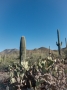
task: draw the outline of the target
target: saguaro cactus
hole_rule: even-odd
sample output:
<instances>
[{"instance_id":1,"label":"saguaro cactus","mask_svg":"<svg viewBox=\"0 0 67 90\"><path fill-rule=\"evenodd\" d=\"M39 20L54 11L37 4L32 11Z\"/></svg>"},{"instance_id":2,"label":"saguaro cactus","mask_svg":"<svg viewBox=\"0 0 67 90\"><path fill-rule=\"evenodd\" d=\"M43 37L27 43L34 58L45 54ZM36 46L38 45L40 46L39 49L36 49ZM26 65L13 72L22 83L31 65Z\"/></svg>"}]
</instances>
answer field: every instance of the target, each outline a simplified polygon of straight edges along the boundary
<instances>
[{"instance_id":1,"label":"saguaro cactus","mask_svg":"<svg viewBox=\"0 0 67 90\"><path fill-rule=\"evenodd\" d=\"M59 31L58 29L57 32L58 42L56 42L56 45L58 46L58 50L60 56L61 54L61 48L62 42L60 42L60 38Z\"/></svg>"},{"instance_id":2,"label":"saguaro cactus","mask_svg":"<svg viewBox=\"0 0 67 90\"><path fill-rule=\"evenodd\" d=\"M65 37L65 41L66 47L67 49L67 41Z\"/></svg>"},{"instance_id":3,"label":"saguaro cactus","mask_svg":"<svg viewBox=\"0 0 67 90\"><path fill-rule=\"evenodd\" d=\"M20 42L20 65L22 61L25 61L26 57L26 43L25 38L26 37L22 36Z\"/></svg>"},{"instance_id":4,"label":"saguaro cactus","mask_svg":"<svg viewBox=\"0 0 67 90\"><path fill-rule=\"evenodd\" d=\"M51 54L50 45L49 48L49 57Z\"/></svg>"}]
</instances>

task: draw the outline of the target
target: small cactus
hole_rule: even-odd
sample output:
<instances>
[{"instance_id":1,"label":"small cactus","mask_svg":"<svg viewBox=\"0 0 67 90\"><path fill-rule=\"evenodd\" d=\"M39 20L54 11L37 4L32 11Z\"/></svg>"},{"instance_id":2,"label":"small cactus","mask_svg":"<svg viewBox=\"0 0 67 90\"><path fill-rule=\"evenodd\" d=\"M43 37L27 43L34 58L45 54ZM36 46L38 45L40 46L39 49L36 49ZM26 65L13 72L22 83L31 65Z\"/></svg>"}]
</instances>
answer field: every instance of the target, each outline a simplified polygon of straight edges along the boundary
<instances>
[{"instance_id":1,"label":"small cactus","mask_svg":"<svg viewBox=\"0 0 67 90\"><path fill-rule=\"evenodd\" d=\"M49 48L49 57L51 54L50 45Z\"/></svg>"}]
</instances>

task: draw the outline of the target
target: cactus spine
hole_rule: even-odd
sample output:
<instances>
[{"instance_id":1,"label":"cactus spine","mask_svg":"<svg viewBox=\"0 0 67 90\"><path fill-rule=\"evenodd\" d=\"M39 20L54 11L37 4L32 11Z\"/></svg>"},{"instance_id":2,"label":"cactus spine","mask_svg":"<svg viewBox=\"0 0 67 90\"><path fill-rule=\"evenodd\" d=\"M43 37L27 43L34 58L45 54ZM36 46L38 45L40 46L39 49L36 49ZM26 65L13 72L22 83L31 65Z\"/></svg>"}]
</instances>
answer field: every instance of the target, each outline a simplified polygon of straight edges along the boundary
<instances>
[{"instance_id":1,"label":"cactus spine","mask_svg":"<svg viewBox=\"0 0 67 90\"><path fill-rule=\"evenodd\" d=\"M56 45L58 46L58 50L60 56L61 54L61 48L62 42L60 42L60 38L59 31L58 29L57 32L58 42L56 42Z\"/></svg>"},{"instance_id":2,"label":"cactus spine","mask_svg":"<svg viewBox=\"0 0 67 90\"><path fill-rule=\"evenodd\" d=\"M20 42L20 65L22 61L25 61L26 57L26 43L25 38L26 37L22 36Z\"/></svg>"},{"instance_id":3,"label":"cactus spine","mask_svg":"<svg viewBox=\"0 0 67 90\"><path fill-rule=\"evenodd\" d=\"M67 41L65 37L65 41L66 47L67 49Z\"/></svg>"}]
</instances>

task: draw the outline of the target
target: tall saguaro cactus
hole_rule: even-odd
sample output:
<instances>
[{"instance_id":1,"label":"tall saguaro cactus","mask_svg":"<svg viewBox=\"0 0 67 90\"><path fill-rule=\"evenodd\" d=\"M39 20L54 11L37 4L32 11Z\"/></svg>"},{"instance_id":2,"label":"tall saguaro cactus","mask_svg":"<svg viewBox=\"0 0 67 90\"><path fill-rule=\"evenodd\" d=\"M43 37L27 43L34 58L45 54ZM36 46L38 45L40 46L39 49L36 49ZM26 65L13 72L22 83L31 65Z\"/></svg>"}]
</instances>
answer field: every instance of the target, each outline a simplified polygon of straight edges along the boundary
<instances>
[{"instance_id":1,"label":"tall saguaro cactus","mask_svg":"<svg viewBox=\"0 0 67 90\"><path fill-rule=\"evenodd\" d=\"M59 31L58 29L57 32L58 42L56 42L56 45L58 46L58 50L60 56L61 54L61 48L62 42L60 42L60 38Z\"/></svg>"},{"instance_id":2,"label":"tall saguaro cactus","mask_svg":"<svg viewBox=\"0 0 67 90\"><path fill-rule=\"evenodd\" d=\"M67 49L67 41L65 37L65 41L66 47Z\"/></svg>"},{"instance_id":3,"label":"tall saguaro cactus","mask_svg":"<svg viewBox=\"0 0 67 90\"><path fill-rule=\"evenodd\" d=\"M22 61L25 61L26 57L26 41L24 36L22 36L20 42L20 65Z\"/></svg>"}]
</instances>

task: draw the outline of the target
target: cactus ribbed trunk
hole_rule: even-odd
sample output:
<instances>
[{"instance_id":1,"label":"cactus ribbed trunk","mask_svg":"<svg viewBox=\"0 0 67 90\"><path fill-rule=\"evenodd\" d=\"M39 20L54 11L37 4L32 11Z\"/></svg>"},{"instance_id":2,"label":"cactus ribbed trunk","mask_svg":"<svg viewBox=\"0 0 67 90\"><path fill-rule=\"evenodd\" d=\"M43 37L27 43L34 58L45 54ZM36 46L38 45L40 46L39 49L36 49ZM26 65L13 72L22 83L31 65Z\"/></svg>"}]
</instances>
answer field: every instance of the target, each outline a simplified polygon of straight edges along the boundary
<instances>
[{"instance_id":1,"label":"cactus ribbed trunk","mask_svg":"<svg viewBox=\"0 0 67 90\"><path fill-rule=\"evenodd\" d=\"M65 37L65 41L66 47L67 49L67 41Z\"/></svg>"},{"instance_id":2,"label":"cactus ribbed trunk","mask_svg":"<svg viewBox=\"0 0 67 90\"><path fill-rule=\"evenodd\" d=\"M60 56L61 54L61 49L62 41L60 44L60 39L59 30L57 30L57 32L58 42L56 42L56 45L58 46L58 50Z\"/></svg>"},{"instance_id":3,"label":"cactus ribbed trunk","mask_svg":"<svg viewBox=\"0 0 67 90\"><path fill-rule=\"evenodd\" d=\"M26 43L25 38L26 37L22 36L20 42L20 65L21 63L21 62L25 61L26 57Z\"/></svg>"}]
</instances>

